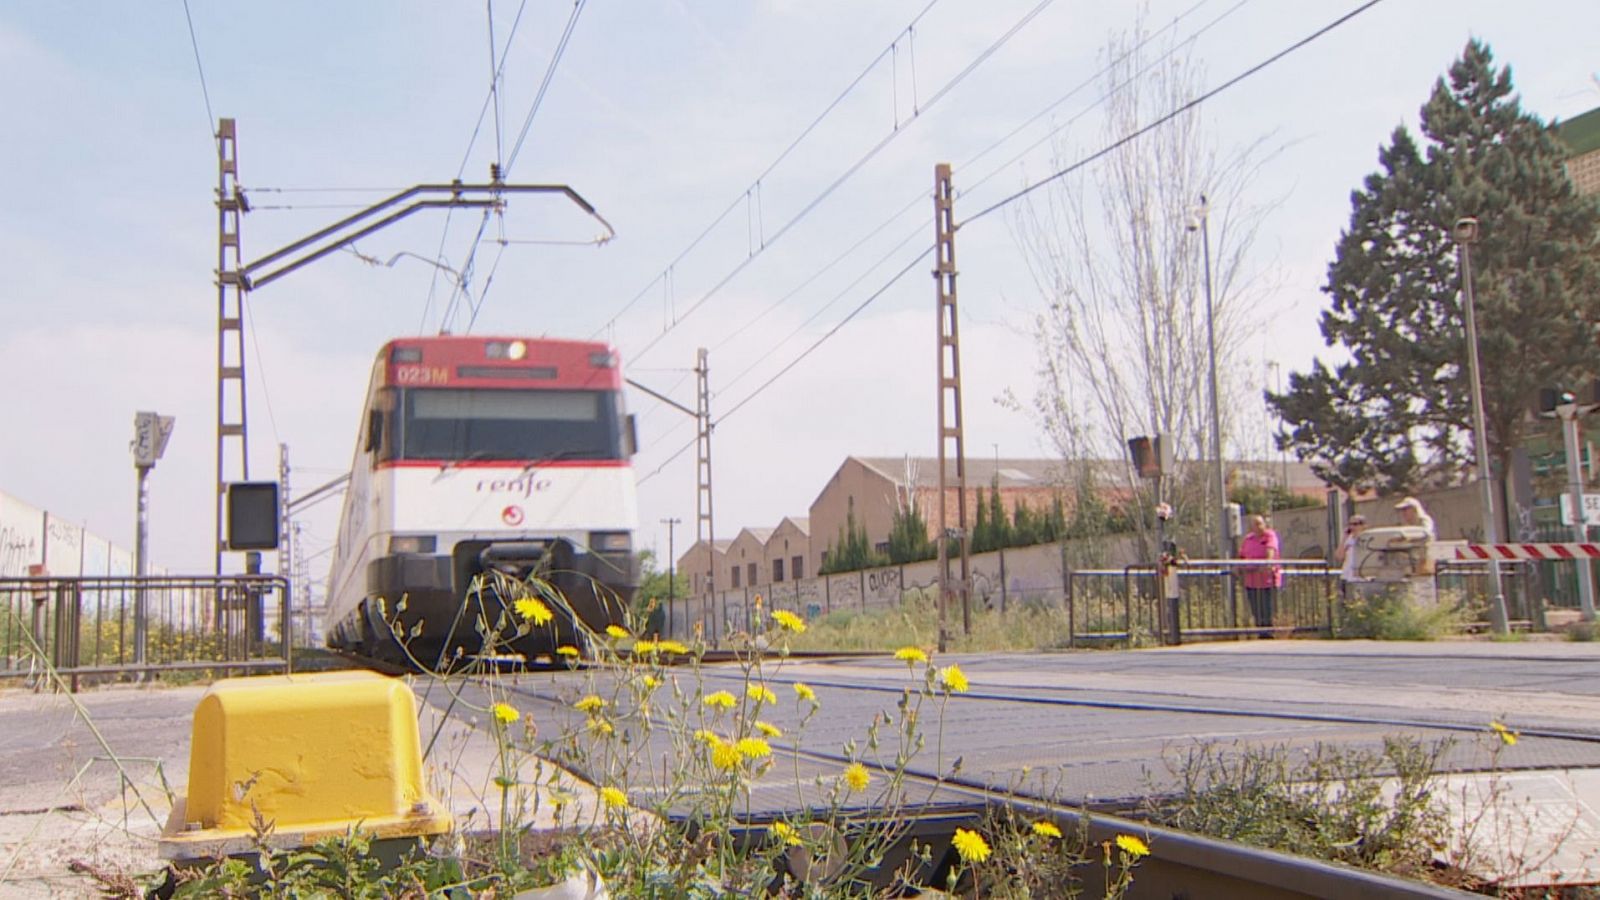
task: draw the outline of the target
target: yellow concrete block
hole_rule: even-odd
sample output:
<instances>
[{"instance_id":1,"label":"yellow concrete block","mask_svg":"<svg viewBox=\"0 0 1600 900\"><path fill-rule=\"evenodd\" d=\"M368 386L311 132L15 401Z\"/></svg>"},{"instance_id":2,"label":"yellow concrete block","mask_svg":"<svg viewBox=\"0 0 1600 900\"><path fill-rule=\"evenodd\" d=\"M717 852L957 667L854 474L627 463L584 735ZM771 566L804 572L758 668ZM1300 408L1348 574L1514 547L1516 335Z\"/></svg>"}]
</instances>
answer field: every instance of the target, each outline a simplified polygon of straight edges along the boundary
<instances>
[{"instance_id":1,"label":"yellow concrete block","mask_svg":"<svg viewBox=\"0 0 1600 900\"><path fill-rule=\"evenodd\" d=\"M218 681L202 697L194 713L188 795L175 809L162 840L170 855L184 855L184 845L206 845L252 834L257 815L272 824L275 843L304 843L357 826L382 838L434 834L449 830L451 819L424 787L414 694L403 681L364 671L243 677Z\"/></svg>"}]
</instances>

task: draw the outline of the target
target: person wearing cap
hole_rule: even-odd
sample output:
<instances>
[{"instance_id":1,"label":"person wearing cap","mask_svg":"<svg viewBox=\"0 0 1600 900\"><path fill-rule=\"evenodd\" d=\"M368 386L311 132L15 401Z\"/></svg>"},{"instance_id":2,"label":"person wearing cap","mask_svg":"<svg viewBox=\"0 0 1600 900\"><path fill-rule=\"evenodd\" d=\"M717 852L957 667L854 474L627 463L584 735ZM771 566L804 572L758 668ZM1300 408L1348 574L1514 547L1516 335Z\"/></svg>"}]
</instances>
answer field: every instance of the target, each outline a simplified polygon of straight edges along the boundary
<instances>
[{"instance_id":1,"label":"person wearing cap","mask_svg":"<svg viewBox=\"0 0 1600 900\"><path fill-rule=\"evenodd\" d=\"M1260 565L1245 568L1242 578L1251 612L1257 627L1271 627L1273 623L1276 590L1281 586L1282 573L1279 567ZM1281 557L1280 542L1277 533L1267 525L1264 516L1254 514L1250 519L1249 531L1240 543L1240 558L1250 560L1273 560Z\"/></svg>"},{"instance_id":2,"label":"person wearing cap","mask_svg":"<svg viewBox=\"0 0 1600 900\"><path fill-rule=\"evenodd\" d=\"M1422 528L1426 531L1428 540L1432 541L1436 539L1435 525L1433 519L1429 516L1421 502L1414 497L1408 496L1394 506L1400 515L1402 525Z\"/></svg>"},{"instance_id":3,"label":"person wearing cap","mask_svg":"<svg viewBox=\"0 0 1600 900\"><path fill-rule=\"evenodd\" d=\"M1361 576L1358 566L1358 544L1361 533L1365 531L1367 523L1364 516L1357 514L1350 518L1342 542L1335 552L1335 561L1341 565L1341 592L1347 598L1352 594L1352 584L1371 580Z\"/></svg>"}]
</instances>

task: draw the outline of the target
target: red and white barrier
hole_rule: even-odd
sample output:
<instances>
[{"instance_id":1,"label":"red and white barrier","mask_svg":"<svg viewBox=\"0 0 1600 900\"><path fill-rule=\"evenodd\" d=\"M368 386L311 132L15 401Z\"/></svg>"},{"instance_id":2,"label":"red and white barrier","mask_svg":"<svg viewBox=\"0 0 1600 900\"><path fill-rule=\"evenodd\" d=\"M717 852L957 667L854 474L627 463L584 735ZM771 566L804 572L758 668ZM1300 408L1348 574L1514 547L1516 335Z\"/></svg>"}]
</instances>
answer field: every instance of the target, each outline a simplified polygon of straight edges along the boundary
<instances>
[{"instance_id":1,"label":"red and white barrier","mask_svg":"<svg viewBox=\"0 0 1600 900\"><path fill-rule=\"evenodd\" d=\"M1456 550L1456 558L1462 560L1493 560L1504 561L1527 560L1563 560L1600 559L1600 543L1573 543L1523 543L1469 544Z\"/></svg>"}]
</instances>

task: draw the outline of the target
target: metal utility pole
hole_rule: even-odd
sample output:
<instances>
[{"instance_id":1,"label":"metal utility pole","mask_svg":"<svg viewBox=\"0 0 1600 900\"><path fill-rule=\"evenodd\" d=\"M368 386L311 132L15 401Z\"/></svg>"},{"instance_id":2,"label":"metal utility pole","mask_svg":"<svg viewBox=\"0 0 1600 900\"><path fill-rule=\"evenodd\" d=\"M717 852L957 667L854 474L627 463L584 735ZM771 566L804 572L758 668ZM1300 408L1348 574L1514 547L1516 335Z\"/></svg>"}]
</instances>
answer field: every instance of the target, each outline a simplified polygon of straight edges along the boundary
<instances>
[{"instance_id":1,"label":"metal utility pole","mask_svg":"<svg viewBox=\"0 0 1600 900\"><path fill-rule=\"evenodd\" d=\"M243 307L245 295L423 209L462 208L503 210L506 194L561 193L604 227L606 233L595 241L602 244L615 237L613 228L594 208L568 185L508 184L500 180L499 167L491 166L490 184L418 184L249 263L241 263L240 218L250 207L237 178L236 131L233 119L219 119L218 134L219 183L216 196L219 215L219 256L217 279L219 291L217 423L217 499L215 568L221 574L223 553L228 550L223 535L228 478L224 465L227 438L236 438L239 443L239 479L248 481L248 455L243 322ZM231 408L237 411L237 420L228 415ZM230 407L228 397L237 397Z\"/></svg>"},{"instance_id":2,"label":"metal utility pole","mask_svg":"<svg viewBox=\"0 0 1600 900\"><path fill-rule=\"evenodd\" d=\"M666 620L666 634L670 636L673 632L673 607L675 599L675 551L674 540L675 526L681 523L681 519L674 517L659 520L669 528L669 565L668 598Z\"/></svg>"},{"instance_id":3,"label":"metal utility pole","mask_svg":"<svg viewBox=\"0 0 1600 900\"><path fill-rule=\"evenodd\" d=\"M248 203L238 182L236 123L230 118L219 119L217 136L218 180L216 203L218 211L218 263L217 270L218 308L216 390L216 483L214 549L214 572L221 575L225 549L224 528L227 487L230 480L226 464L228 440L237 440L237 481L249 481L244 342L244 283L240 236L242 214L248 210ZM232 402L234 416L230 416L230 397Z\"/></svg>"},{"instance_id":4,"label":"metal utility pole","mask_svg":"<svg viewBox=\"0 0 1600 900\"><path fill-rule=\"evenodd\" d=\"M1570 394L1555 408L1563 426L1571 502L1573 510L1573 540L1580 543L1588 542L1588 533L1581 464L1581 415L1593 408L1575 403ZM1577 560L1580 607L1582 621L1594 621L1596 614L1593 563L1580 556Z\"/></svg>"},{"instance_id":5,"label":"metal utility pole","mask_svg":"<svg viewBox=\"0 0 1600 900\"><path fill-rule=\"evenodd\" d=\"M695 414L698 426L697 447L697 539L705 541L708 562L706 592L703 601L701 621L709 624L710 639L715 643L717 626L715 619L715 551L711 454L711 438L712 426L709 409L708 352L705 348L698 348L695 371L697 384L697 402Z\"/></svg>"},{"instance_id":6,"label":"metal utility pole","mask_svg":"<svg viewBox=\"0 0 1600 900\"><path fill-rule=\"evenodd\" d=\"M939 578L939 651L947 650L947 607L951 594L947 514L949 479L947 452L953 442L955 461L954 480L957 502L957 536L960 543L961 560L959 589L964 633L971 634L969 541L966 510L964 439L960 377L955 250L955 231L951 169L948 163L936 164L934 200L936 239L936 267L933 272L936 283L938 326L938 407L939 522L937 543Z\"/></svg>"},{"instance_id":7,"label":"metal utility pole","mask_svg":"<svg viewBox=\"0 0 1600 900\"><path fill-rule=\"evenodd\" d=\"M135 544L135 568L136 584L135 595L133 663L141 666L146 660L148 629L147 595L143 580L149 575L148 552L148 475L163 454L175 423L174 418L150 412L137 412L135 419L135 437L129 448L133 451L137 480L137 514Z\"/></svg>"},{"instance_id":8,"label":"metal utility pole","mask_svg":"<svg viewBox=\"0 0 1600 900\"><path fill-rule=\"evenodd\" d=\"M1204 265L1204 289L1206 304L1210 421L1216 495L1215 513L1217 518L1217 558L1230 558L1233 554L1228 524L1225 464L1223 458L1217 374L1217 352L1214 328L1213 284L1209 238L1209 212L1208 199L1202 193L1198 213L1198 227L1201 233ZM1191 231L1196 226L1191 222Z\"/></svg>"},{"instance_id":9,"label":"metal utility pole","mask_svg":"<svg viewBox=\"0 0 1600 900\"><path fill-rule=\"evenodd\" d=\"M1457 221L1452 235L1458 246L1461 270L1463 305L1467 343L1477 474L1482 493L1485 542L1493 544L1500 541L1497 516L1495 512L1494 488L1487 447L1487 436L1475 321L1473 286L1470 248L1479 238L1478 219L1467 217ZM1498 560L1490 559L1490 568L1492 599L1490 607L1491 625L1498 634L1509 634L1509 623Z\"/></svg>"}]
</instances>

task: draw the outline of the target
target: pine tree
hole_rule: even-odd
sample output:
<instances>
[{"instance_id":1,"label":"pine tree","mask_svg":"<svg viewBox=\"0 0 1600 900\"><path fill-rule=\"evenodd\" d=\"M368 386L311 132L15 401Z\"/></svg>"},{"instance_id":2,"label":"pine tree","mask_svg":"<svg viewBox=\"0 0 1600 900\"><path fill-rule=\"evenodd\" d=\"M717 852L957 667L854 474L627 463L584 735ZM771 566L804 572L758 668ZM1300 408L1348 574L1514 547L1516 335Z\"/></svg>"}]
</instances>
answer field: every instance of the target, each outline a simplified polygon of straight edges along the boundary
<instances>
[{"instance_id":1,"label":"pine tree","mask_svg":"<svg viewBox=\"0 0 1600 900\"><path fill-rule=\"evenodd\" d=\"M900 564L932 559L936 556L936 547L929 537L926 522L915 508L897 510L894 517L889 538L889 559L891 563Z\"/></svg>"},{"instance_id":2,"label":"pine tree","mask_svg":"<svg viewBox=\"0 0 1600 900\"><path fill-rule=\"evenodd\" d=\"M1351 362L1331 366L1316 359L1307 373L1293 373L1286 393L1266 395L1285 423L1278 439L1332 484L1397 491L1428 483L1456 481L1471 461L1471 408L1457 250L1450 233L1458 218L1472 216L1480 220L1481 239L1471 250L1488 445L1501 473L1523 437L1529 400L1539 388L1569 385L1594 369L1594 325L1600 317L1600 204L1577 195L1564 170L1564 153L1550 127L1520 107L1508 68L1496 68L1488 46L1474 40L1438 83L1421 112L1422 146L1401 126L1379 153L1380 170L1352 194L1352 220L1337 245L1324 290L1332 301L1320 320L1325 343L1348 353Z\"/></svg>"},{"instance_id":3,"label":"pine tree","mask_svg":"<svg viewBox=\"0 0 1600 900\"><path fill-rule=\"evenodd\" d=\"M989 519L989 506L985 499L985 490L981 486L976 489L975 504L975 517L969 542L969 548L971 553L981 553L994 549L992 542L992 530Z\"/></svg>"}]
</instances>

